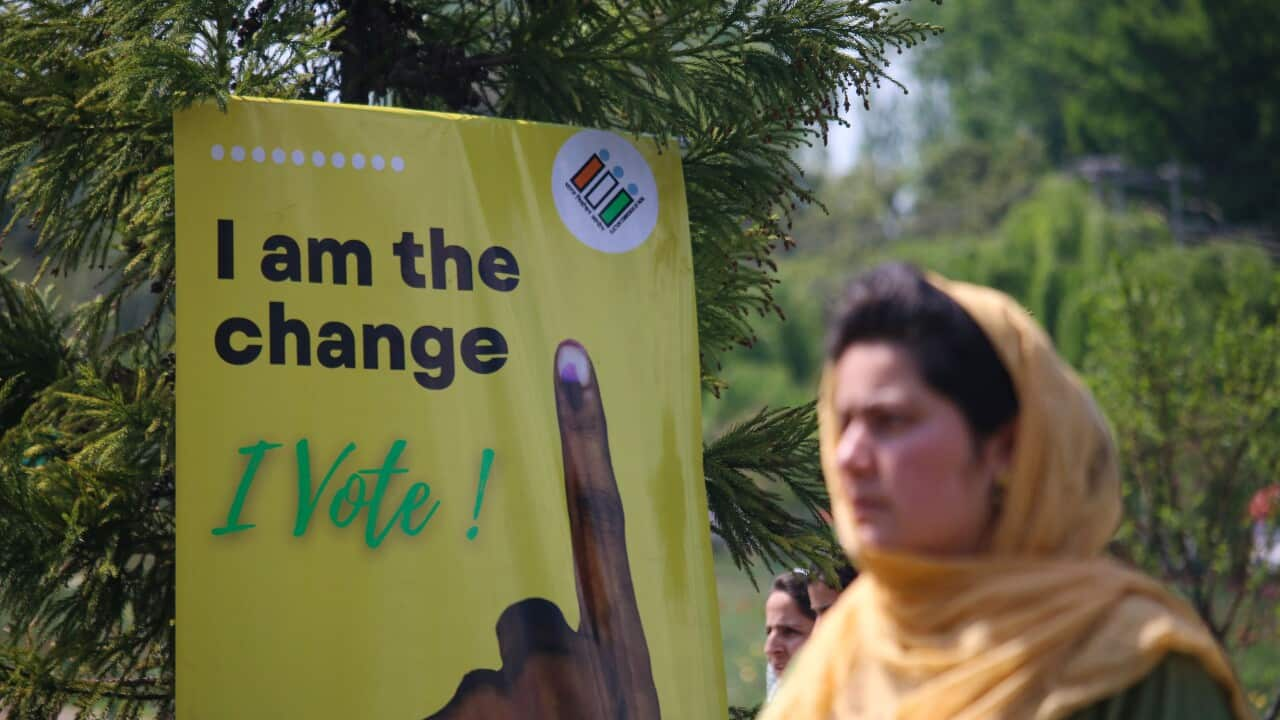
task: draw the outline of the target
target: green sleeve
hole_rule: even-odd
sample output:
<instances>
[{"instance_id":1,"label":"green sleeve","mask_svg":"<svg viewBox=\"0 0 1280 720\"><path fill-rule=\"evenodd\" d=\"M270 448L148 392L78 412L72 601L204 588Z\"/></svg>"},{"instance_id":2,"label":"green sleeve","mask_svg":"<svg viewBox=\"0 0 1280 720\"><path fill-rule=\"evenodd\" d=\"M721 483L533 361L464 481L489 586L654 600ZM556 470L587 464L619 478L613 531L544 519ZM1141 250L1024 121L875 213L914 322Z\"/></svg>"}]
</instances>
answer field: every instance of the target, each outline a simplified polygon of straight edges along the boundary
<instances>
[{"instance_id":1,"label":"green sleeve","mask_svg":"<svg viewBox=\"0 0 1280 720\"><path fill-rule=\"evenodd\" d=\"M1069 720L1232 720L1234 716L1226 693L1203 669L1199 662L1188 656L1176 654L1167 657L1149 674L1132 687L1071 715Z\"/></svg>"}]
</instances>

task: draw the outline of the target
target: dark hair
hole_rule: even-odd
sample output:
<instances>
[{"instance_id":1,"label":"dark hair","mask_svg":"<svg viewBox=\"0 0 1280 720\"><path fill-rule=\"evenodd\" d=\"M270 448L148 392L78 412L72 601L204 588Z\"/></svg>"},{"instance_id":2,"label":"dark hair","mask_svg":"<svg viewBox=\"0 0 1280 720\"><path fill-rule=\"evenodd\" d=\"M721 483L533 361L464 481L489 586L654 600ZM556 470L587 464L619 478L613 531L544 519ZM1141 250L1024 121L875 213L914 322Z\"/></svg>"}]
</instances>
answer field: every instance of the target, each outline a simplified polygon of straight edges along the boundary
<instances>
[{"instance_id":1,"label":"dark hair","mask_svg":"<svg viewBox=\"0 0 1280 720\"><path fill-rule=\"evenodd\" d=\"M780 591L788 594L797 605L803 615L811 620L816 619L816 614L811 606L807 589L809 581L809 574L804 571L788 571L777 576L773 581L771 591Z\"/></svg>"},{"instance_id":2,"label":"dark hair","mask_svg":"<svg viewBox=\"0 0 1280 720\"><path fill-rule=\"evenodd\" d=\"M965 310L952 298L928 282L916 267L903 263L888 263L875 268L857 278L849 287L840 310L829 327L828 357L835 362L851 344L868 341L886 341L900 345L912 356L926 384L955 404L965 416L976 440L989 437L1018 415L1018 401L1011 377L985 333Z\"/></svg>"},{"instance_id":3,"label":"dark hair","mask_svg":"<svg viewBox=\"0 0 1280 720\"><path fill-rule=\"evenodd\" d=\"M830 585L827 581L827 577L824 571L820 568L809 569L810 583L816 582L820 582L838 591L841 591L849 586L857 577L859 573L856 568L846 561L839 561L834 567L835 575L838 585Z\"/></svg>"},{"instance_id":4,"label":"dark hair","mask_svg":"<svg viewBox=\"0 0 1280 720\"><path fill-rule=\"evenodd\" d=\"M837 590L842 590L848 587L858 575L857 570L850 564L846 562L837 565L835 569L837 578L840 584Z\"/></svg>"}]
</instances>

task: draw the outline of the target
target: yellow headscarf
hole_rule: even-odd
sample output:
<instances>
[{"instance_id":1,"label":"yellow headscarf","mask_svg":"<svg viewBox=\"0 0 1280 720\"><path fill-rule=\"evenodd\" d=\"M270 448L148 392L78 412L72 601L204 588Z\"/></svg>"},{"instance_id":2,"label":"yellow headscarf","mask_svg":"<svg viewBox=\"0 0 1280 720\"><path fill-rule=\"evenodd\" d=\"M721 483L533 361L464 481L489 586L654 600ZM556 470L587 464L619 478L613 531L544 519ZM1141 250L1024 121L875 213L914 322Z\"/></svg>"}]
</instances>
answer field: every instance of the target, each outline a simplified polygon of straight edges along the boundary
<instances>
[{"instance_id":1,"label":"yellow headscarf","mask_svg":"<svg viewBox=\"0 0 1280 720\"><path fill-rule=\"evenodd\" d=\"M1119 478L1113 442L1105 419L1079 378L1056 354L1048 337L1019 305L1002 293L929 275L929 282L957 301L984 330L1011 375L1020 403L1012 465L989 553L958 560L893 555L858 547L850 506L836 472L834 455L839 433L831 415L828 367L819 399L820 446L838 537L862 573L831 610L793 663L764 720L1006 718L1056 720L1123 691L1151 672L1168 652L1190 654L1226 690L1238 718L1253 717L1226 657L1194 611L1151 579L1102 556L1121 516Z\"/></svg>"}]
</instances>

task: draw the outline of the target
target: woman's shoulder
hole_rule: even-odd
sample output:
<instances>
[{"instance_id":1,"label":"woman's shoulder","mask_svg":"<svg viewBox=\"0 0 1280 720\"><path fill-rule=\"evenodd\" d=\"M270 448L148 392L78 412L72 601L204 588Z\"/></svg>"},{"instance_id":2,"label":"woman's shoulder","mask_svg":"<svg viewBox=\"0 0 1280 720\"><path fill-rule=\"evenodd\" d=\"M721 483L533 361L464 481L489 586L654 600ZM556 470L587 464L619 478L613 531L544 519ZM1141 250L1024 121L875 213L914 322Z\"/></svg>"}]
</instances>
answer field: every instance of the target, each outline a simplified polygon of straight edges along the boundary
<instances>
[{"instance_id":1,"label":"woman's shoulder","mask_svg":"<svg viewBox=\"0 0 1280 720\"><path fill-rule=\"evenodd\" d=\"M1187 655L1174 653L1167 656L1149 673L1128 689L1094 704L1070 716L1069 720L1232 720L1234 716L1229 696L1196 659Z\"/></svg>"}]
</instances>

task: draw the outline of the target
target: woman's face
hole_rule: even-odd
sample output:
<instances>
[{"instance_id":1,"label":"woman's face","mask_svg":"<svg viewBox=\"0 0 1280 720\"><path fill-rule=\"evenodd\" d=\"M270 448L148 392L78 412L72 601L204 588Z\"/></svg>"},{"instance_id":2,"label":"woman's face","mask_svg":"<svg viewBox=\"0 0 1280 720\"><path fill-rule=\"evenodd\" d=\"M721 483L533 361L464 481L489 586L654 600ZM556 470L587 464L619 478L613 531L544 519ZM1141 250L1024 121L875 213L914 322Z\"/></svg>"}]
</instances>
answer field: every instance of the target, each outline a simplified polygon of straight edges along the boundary
<instances>
[{"instance_id":1,"label":"woman's face","mask_svg":"<svg viewBox=\"0 0 1280 720\"><path fill-rule=\"evenodd\" d=\"M859 547L928 555L970 554L979 551L986 540L992 518L992 489L996 476L1007 467L1012 448L1012 426L976 446L967 421L956 405L927 385L910 353L895 342L857 342L846 349L835 365L833 407L840 434L836 450L839 488L833 488L833 501L843 503L850 516Z\"/></svg>"},{"instance_id":2,"label":"woman's face","mask_svg":"<svg viewBox=\"0 0 1280 720\"><path fill-rule=\"evenodd\" d=\"M766 638L764 649L767 661L779 675L784 671L792 657L801 647L812 631L813 622L801 612L799 605L786 592L775 590L769 594L766 604Z\"/></svg>"}]
</instances>

